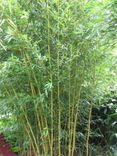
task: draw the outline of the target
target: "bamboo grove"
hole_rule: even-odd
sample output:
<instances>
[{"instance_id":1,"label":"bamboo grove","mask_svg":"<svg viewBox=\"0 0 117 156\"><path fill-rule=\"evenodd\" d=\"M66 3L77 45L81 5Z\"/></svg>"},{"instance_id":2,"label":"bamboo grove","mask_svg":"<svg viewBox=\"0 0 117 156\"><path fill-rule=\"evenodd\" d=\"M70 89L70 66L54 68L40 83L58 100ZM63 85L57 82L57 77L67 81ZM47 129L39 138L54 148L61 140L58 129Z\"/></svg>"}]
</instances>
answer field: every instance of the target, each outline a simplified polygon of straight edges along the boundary
<instances>
[{"instance_id":1,"label":"bamboo grove","mask_svg":"<svg viewBox=\"0 0 117 156\"><path fill-rule=\"evenodd\" d=\"M88 6L88 2L84 0L80 1L76 0L35 0L31 1L27 0L26 1L20 0L9 0L8 2L4 1L1 1L1 31L2 37L0 73L0 100L8 113L12 113L12 117L16 124L17 134L17 141L21 149L22 155L25 156L27 151L33 152L37 156L74 156L79 154L79 146L77 143L77 133L79 118L79 114L82 100L86 90L88 93L88 98L90 101L88 113L88 121L85 133L85 142L82 147L82 153L87 156L89 152L89 144L91 116L92 108L94 104L95 89L97 84L98 78L96 71L98 63L98 59L103 55L100 47L100 36L97 31L93 30L90 20L89 14L86 10L86 6Z\"/></svg>"}]
</instances>

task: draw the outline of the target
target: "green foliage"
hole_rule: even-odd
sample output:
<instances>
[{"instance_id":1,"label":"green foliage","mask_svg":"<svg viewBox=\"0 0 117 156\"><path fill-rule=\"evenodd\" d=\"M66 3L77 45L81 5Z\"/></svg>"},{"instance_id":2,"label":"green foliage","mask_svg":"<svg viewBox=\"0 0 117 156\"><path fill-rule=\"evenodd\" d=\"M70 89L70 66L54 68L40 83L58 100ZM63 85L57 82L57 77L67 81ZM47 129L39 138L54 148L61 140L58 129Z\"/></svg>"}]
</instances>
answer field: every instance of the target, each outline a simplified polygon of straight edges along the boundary
<instances>
[{"instance_id":1,"label":"green foliage","mask_svg":"<svg viewBox=\"0 0 117 156\"><path fill-rule=\"evenodd\" d=\"M116 79L116 56L112 55L112 48L117 46L115 45L116 23L116 16L115 16L116 9L114 5L116 1L92 1L87 2L83 0L80 3L75 0L71 1L59 1L54 0L50 1L35 0L31 1L28 0L24 1L9 0L8 2L0 0L1 25L0 26L0 62L0 114L11 113L13 120L12 119L6 123L13 122L11 124L15 130L11 132L14 133L17 141L16 146L13 136L7 132L7 136L12 138L15 152L19 150L17 143L18 143L22 153L28 150L32 151L37 155L46 155L50 154L52 156L56 154L60 156L61 154L71 156L78 153L81 149L82 153L88 152L89 145L91 117L92 107L100 105L104 95L111 92ZM108 117L108 122L116 118L116 113L115 113ZM77 125L81 126L81 128L84 128L82 132L77 130ZM83 121L81 125L76 122L81 123L81 118L83 115ZM76 145L81 140L80 147ZM1 125L5 122L2 120Z\"/></svg>"}]
</instances>

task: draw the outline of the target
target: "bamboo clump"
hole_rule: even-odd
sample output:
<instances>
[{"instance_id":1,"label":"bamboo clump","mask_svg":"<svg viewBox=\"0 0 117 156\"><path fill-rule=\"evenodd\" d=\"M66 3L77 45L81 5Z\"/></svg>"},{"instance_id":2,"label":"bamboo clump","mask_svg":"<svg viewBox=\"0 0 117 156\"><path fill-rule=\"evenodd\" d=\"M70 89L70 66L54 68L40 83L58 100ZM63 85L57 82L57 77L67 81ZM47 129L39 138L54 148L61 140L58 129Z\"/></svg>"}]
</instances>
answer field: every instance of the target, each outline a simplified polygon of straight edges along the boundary
<instances>
[{"instance_id":1,"label":"bamboo clump","mask_svg":"<svg viewBox=\"0 0 117 156\"><path fill-rule=\"evenodd\" d=\"M81 34L80 38L76 37L78 33L76 28L84 17L79 17L79 13L77 13L77 8L82 14L83 10L82 5L78 2L74 0L73 1L55 0L52 1L48 0L44 1L40 0L34 2L34 6L38 6L37 8L41 10L40 15L34 15L34 20L30 19L33 13L31 12L29 17L27 26L23 32L16 23L16 27L10 26L12 36L17 43L14 47L15 51L12 55L10 63L19 68L15 71L10 68L11 73L19 74L15 83L11 77L11 84L3 84L4 88L5 96L10 99L9 106L11 111L16 112L12 115L16 117L17 121L22 128L23 135L22 141L28 140L27 143L27 147L22 147L22 155L27 151L33 152L37 156L73 156L78 155L78 150L76 150L76 144L77 126L79 121L78 117L80 110L81 98L84 82L86 79L88 65L85 61L84 58L88 60L93 59L87 54L88 44L90 43L83 43ZM91 118L92 104L89 113L88 126L86 144L86 156L88 156L88 148L91 126L90 128ZM26 7L23 2L18 4L22 6L19 10L25 6L24 14L28 7L30 11L30 2ZM40 29L35 33L36 29L30 32L31 25L35 26L37 24ZM10 12L13 13L11 5L10 6ZM90 75L94 77L94 72ZM36 10L34 10L34 14L36 14ZM37 34L39 30L40 34ZM37 18L39 16L40 20ZM64 136L64 131L66 135ZM16 57L16 60L13 58Z\"/></svg>"}]
</instances>

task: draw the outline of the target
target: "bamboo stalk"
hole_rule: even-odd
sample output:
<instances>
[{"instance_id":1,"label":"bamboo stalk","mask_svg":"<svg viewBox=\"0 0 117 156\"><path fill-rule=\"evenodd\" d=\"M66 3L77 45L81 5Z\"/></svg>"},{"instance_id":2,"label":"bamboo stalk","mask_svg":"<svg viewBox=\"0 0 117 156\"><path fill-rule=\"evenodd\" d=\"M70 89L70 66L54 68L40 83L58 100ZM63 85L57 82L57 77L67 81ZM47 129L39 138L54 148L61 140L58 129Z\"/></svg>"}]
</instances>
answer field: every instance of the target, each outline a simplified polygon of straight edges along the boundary
<instances>
[{"instance_id":1,"label":"bamboo stalk","mask_svg":"<svg viewBox=\"0 0 117 156\"><path fill-rule=\"evenodd\" d=\"M39 118L39 115L37 109L35 109L36 111L37 118L38 126L39 129L41 134L43 128L41 124L41 122ZM42 145L43 149L43 152L45 152L45 146ZM41 135L42 143L44 141Z\"/></svg>"},{"instance_id":2,"label":"bamboo stalk","mask_svg":"<svg viewBox=\"0 0 117 156\"><path fill-rule=\"evenodd\" d=\"M69 142L68 147L68 156L70 156L71 152L71 132L70 128L71 122L71 96L70 98L71 94L71 89L70 76L70 72L69 75L69 114L68 119L69 117L68 122L68 133L69 137L68 135L69 140L68 144Z\"/></svg>"},{"instance_id":3,"label":"bamboo stalk","mask_svg":"<svg viewBox=\"0 0 117 156\"><path fill-rule=\"evenodd\" d=\"M90 131L91 127L90 129L91 119L92 109L92 105L93 107L92 102L90 108L89 112L88 123L88 128L87 126L88 129L86 143L86 156L90 155L89 154L89 143Z\"/></svg>"},{"instance_id":4,"label":"bamboo stalk","mask_svg":"<svg viewBox=\"0 0 117 156\"><path fill-rule=\"evenodd\" d=\"M50 72L50 76L51 84L53 84L53 80L51 70L52 65L51 64L51 56L50 41L50 14L49 5L49 1L47 0L47 18L48 32L48 47L49 61ZM51 142L50 151L50 155L53 156L53 136L54 138L53 133L53 88L51 91L51 96L50 100L51 106L50 105L51 109L50 107L51 111Z\"/></svg>"},{"instance_id":5,"label":"bamboo stalk","mask_svg":"<svg viewBox=\"0 0 117 156\"><path fill-rule=\"evenodd\" d=\"M71 135L71 121L72 117L70 116L72 116L71 109L71 62L70 60L69 71L69 101L68 112L69 110L68 114L69 112L68 119L68 139L69 137L68 146L68 156L71 156L71 138L72 140ZM70 57L71 59L71 56Z\"/></svg>"},{"instance_id":6,"label":"bamboo stalk","mask_svg":"<svg viewBox=\"0 0 117 156\"><path fill-rule=\"evenodd\" d=\"M74 121L73 132L73 138L72 147L71 156L74 156L74 152L76 139L76 128L78 115L79 104L80 98L81 89L82 83L81 83L79 88L79 92L78 97L76 108L75 107L76 111L74 112L76 112L74 117Z\"/></svg>"},{"instance_id":7,"label":"bamboo stalk","mask_svg":"<svg viewBox=\"0 0 117 156\"><path fill-rule=\"evenodd\" d=\"M60 141L61 137L61 111L60 96L60 74L59 76L60 72L60 66L59 68L60 64L60 61L59 63L60 60L59 61L60 58L59 44L60 40L59 36L60 34L59 35L60 27L60 0L57 1L58 13L58 22L57 26L58 32L58 43L57 58L57 79L58 77L57 84L57 90L58 104L58 156L61 156L61 139Z\"/></svg>"},{"instance_id":8,"label":"bamboo stalk","mask_svg":"<svg viewBox=\"0 0 117 156\"><path fill-rule=\"evenodd\" d=\"M86 156L90 155L89 154L89 142L91 127L91 119L92 115L93 101L92 102L95 91L95 83L96 83L95 79L96 75L95 76L96 72L95 74L96 70L96 52L94 52L93 56L94 62L93 63L93 67L92 64L92 60L90 60L91 62L90 63L93 69L92 70L93 74L92 72L92 79L91 94L91 103L89 111L88 122L87 128L87 132L86 147Z\"/></svg>"}]
</instances>

